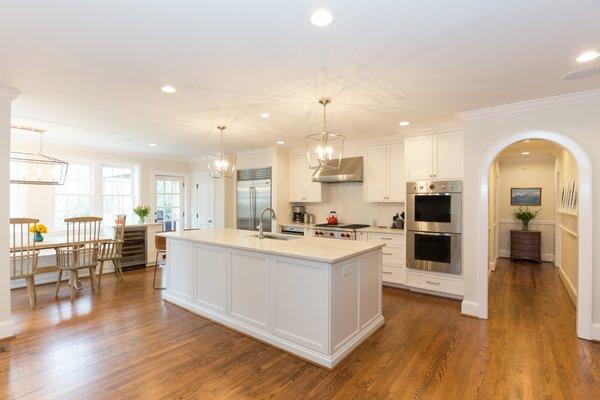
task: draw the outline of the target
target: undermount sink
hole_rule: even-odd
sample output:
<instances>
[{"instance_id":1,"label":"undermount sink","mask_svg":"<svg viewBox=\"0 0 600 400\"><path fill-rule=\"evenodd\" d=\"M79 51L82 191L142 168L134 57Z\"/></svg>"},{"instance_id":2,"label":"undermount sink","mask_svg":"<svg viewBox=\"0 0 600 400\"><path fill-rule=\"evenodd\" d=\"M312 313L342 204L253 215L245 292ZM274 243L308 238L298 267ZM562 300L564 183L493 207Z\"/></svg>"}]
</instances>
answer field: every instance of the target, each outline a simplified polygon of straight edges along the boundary
<instances>
[{"instance_id":1,"label":"undermount sink","mask_svg":"<svg viewBox=\"0 0 600 400\"><path fill-rule=\"evenodd\" d=\"M281 240L286 241L298 239L301 237L299 236L287 235L283 234L271 233L264 233L262 238L266 239ZM260 234L250 234L252 235L248 235L248 237L253 237L258 238Z\"/></svg>"}]
</instances>

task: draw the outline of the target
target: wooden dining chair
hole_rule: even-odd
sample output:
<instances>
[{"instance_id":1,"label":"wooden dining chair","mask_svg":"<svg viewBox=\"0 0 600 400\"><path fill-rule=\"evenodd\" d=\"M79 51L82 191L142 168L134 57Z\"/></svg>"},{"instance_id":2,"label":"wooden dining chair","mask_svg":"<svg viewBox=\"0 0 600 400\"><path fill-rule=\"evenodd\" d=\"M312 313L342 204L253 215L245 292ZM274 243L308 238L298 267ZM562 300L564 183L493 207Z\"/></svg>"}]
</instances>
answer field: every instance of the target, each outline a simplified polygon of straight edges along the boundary
<instances>
[{"instance_id":1,"label":"wooden dining chair","mask_svg":"<svg viewBox=\"0 0 600 400\"><path fill-rule=\"evenodd\" d=\"M33 240L33 233L29 232L30 228L36 225L39 221L38 219L24 218L10 218L11 245L10 248L10 259L9 263L11 279L25 279L31 308L35 308L36 302L35 281L34 277L37 271L39 251L35 249L35 243Z\"/></svg>"},{"instance_id":2,"label":"wooden dining chair","mask_svg":"<svg viewBox=\"0 0 600 400\"><path fill-rule=\"evenodd\" d=\"M156 278L157 272L159 268L164 268L165 266L164 260L166 256L166 238L161 236L155 235L155 242L156 254L154 274L153 281L153 289L159 290L166 289L166 287L156 287ZM155 233L161 233L166 231L160 231Z\"/></svg>"},{"instance_id":3,"label":"wooden dining chair","mask_svg":"<svg viewBox=\"0 0 600 400\"><path fill-rule=\"evenodd\" d=\"M82 269L88 269L90 273L91 290L95 290L95 271L98 260L99 249L100 227L102 218L98 217L76 217L74 218L68 218L64 220L67 226L67 246L56 250L58 274L57 280L55 297L58 297L63 271L69 271L69 282L71 286L71 298L73 300L77 291L76 284L78 280L78 271Z\"/></svg>"},{"instance_id":4,"label":"wooden dining chair","mask_svg":"<svg viewBox=\"0 0 600 400\"><path fill-rule=\"evenodd\" d=\"M101 244L98 260L99 264L99 270L97 282L98 289L100 289L104 263L107 262L112 262L116 276L119 280L123 280L122 261L122 253L124 238L124 234L126 222L126 215L118 215L116 218L115 235L114 239L110 241Z\"/></svg>"}]
</instances>

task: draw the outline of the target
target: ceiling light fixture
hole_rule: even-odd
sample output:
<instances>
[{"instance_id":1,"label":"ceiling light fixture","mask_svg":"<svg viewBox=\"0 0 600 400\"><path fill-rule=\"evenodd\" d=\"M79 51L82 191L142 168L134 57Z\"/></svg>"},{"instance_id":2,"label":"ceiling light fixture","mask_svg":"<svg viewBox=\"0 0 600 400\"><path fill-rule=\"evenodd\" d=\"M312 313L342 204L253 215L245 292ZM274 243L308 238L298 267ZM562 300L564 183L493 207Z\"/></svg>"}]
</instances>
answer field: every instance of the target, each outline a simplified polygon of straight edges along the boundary
<instances>
[{"instance_id":1,"label":"ceiling light fixture","mask_svg":"<svg viewBox=\"0 0 600 400\"><path fill-rule=\"evenodd\" d=\"M333 15L327 10L323 9L319 9L312 13L310 20L312 24L318 27L325 27L331 24L333 20Z\"/></svg>"},{"instance_id":2,"label":"ceiling light fixture","mask_svg":"<svg viewBox=\"0 0 600 400\"><path fill-rule=\"evenodd\" d=\"M228 153L224 151L223 140L223 132L227 127L223 125L218 125L217 128L220 132L220 144L219 151L208 155L207 156L208 167L210 176L214 178L231 178L234 176L235 170L236 155L232 153Z\"/></svg>"},{"instance_id":3,"label":"ceiling light fixture","mask_svg":"<svg viewBox=\"0 0 600 400\"><path fill-rule=\"evenodd\" d=\"M176 92L176 89L172 86L168 85L164 85L166 86L161 87L161 90L165 93L172 94Z\"/></svg>"},{"instance_id":4,"label":"ceiling light fixture","mask_svg":"<svg viewBox=\"0 0 600 400\"><path fill-rule=\"evenodd\" d=\"M530 155L530 152L528 151L524 151L526 152L522 152L521 155L526 155L524 156L529 155Z\"/></svg>"},{"instance_id":5,"label":"ceiling light fixture","mask_svg":"<svg viewBox=\"0 0 600 400\"><path fill-rule=\"evenodd\" d=\"M339 134L332 133L327 127L326 112L327 105L331 103L331 98L323 98L318 101L323 107L323 126L320 132L306 137L306 145L308 168L317 170L330 169L339 169L341 163L344 140L344 136Z\"/></svg>"},{"instance_id":6,"label":"ceiling light fixture","mask_svg":"<svg viewBox=\"0 0 600 400\"><path fill-rule=\"evenodd\" d=\"M403 121L399 122L399 125L402 126L407 126L411 124L411 122L407 121Z\"/></svg>"},{"instance_id":7,"label":"ceiling light fixture","mask_svg":"<svg viewBox=\"0 0 600 400\"><path fill-rule=\"evenodd\" d=\"M147 144L151 147L156 147L159 145L156 143L149 143Z\"/></svg>"},{"instance_id":8,"label":"ceiling light fixture","mask_svg":"<svg viewBox=\"0 0 600 400\"><path fill-rule=\"evenodd\" d=\"M19 126L12 126L12 129L22 130L32 132L39 134L39 149L37 153L19 152L10 152L10 183L21 184L46 185L63 185L65 181L69 163L49 156L43 153L43 135L46 130Z\"/></svg>"},{"instance_id":9,"label":"ceiling light fixture","mask_svg":"<svg viewBox=\"0 0 600 400\"><path fill-rule=\"evenodd\" d=\"M285 144L285 141L281 140L278 140L276 143L280 145L281 145Z\"/></svg>"},{"instance_id":10,"label":"ceiling light fixture","mask_svg":"<svg viewBox=\"0 0 600 400\"><path fill-rule=\"evenodd\" d=\"M266 112L264 112L260 114L261 118L266 119L270 118L270 114Z\"/></svg>"},{"instance_id":11,"label":"ceiling light fixture","mask_svg":"<svg viewBox=\"0 0 600 400\"><path fill-rule=\"evenodd\" d=\"M593 50L589 50L579 55L576 59L577 62L582 63L592 61L600 57L600 53L597 51Z\"/></svg>"}]
</instances>

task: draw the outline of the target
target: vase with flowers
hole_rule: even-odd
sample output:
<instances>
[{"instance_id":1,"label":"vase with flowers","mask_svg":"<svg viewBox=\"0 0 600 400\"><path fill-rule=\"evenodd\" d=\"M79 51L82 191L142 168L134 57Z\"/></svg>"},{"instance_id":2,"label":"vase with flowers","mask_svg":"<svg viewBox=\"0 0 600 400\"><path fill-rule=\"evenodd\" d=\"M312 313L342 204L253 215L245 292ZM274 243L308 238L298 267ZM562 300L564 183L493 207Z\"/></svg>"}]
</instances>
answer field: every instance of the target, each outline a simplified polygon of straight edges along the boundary
<instances>
[{"instance_id":1,"label":"vase with flowers","mask_svg":"<svg viewBox=\"0 0 600 400\"><path fill-rule=\"evenodd\" d=\"M133 209L133 211L138 217L140 225L146 223L147 218L150 213L151 209L149 206L145 205L139 205Z\"/></svg>"},{"instance_id":2,"label":"vase with flowers","mask_svg":"<svg viewBox=\"0 0 600 400\"><path fill-rule=\"evenodd\" d=\"M541 211L541 209L531 210L527 207L523 207L521 206L516 209L512 213L514 218L521 221L523 227L523 231L529 231L529 223L536 218Z\"/></svg>"},{"instance_id":3,"label":"vase with flowers","mask_svg":"<svg viewBox=\"0 0 600 400\"><path fill-rule=\"evenodd\" d=\"M47 227L43 224L35 223L37 224L35 224L29 228L29 232L34 234L34 239L33 237L34 242L42 242L44 238L43 239L43 234L46 234L48 230L47 231Z\"/></svg>"}]
</instances>

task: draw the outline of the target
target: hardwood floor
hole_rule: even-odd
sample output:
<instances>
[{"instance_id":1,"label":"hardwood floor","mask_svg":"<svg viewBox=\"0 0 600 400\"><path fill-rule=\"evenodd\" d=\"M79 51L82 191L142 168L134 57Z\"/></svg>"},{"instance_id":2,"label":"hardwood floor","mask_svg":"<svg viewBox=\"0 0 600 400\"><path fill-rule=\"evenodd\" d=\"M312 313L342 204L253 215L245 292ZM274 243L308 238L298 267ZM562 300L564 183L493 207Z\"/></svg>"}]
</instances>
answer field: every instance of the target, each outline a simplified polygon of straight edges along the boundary
<instances>
[{"instance_id":1,"label":"hardwood floor","mask_svg":"<svg viewBox=\"0 0 600 400\"><path fill-rule=\"evenodd\" d=\"M70 302L68 290L63 292L58 302L53 297L53 284L38 287L38 308L30 311L26 289L14 290L12 296L17 338L8 342L8 351L0 354L0 398L21 399L170 399L174 398L213 399L442 399L595 398L600 391L600 344L580 340L575 337L575 309L553 266L502 261L493 276L490 288L490 321L460 316L460 302L388 288L384 288L383 307L386 325L353 353L336 370L330 372L163 302L160 291L152 290L152 269L127 272L123 283L110 276L104 279L101 294L89 293L89 282L84 280L84 290L74 302Z\"/></svg>"}]
</instances>

